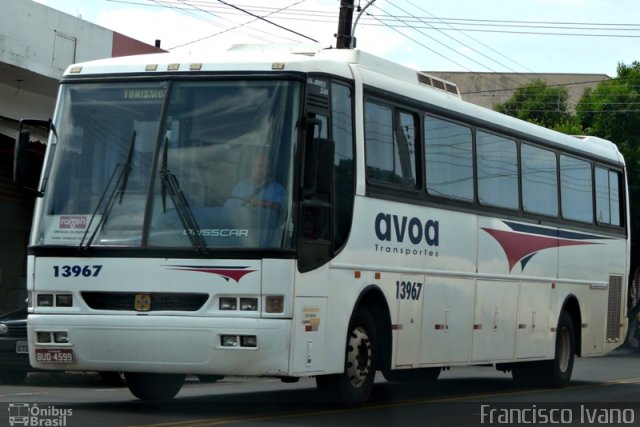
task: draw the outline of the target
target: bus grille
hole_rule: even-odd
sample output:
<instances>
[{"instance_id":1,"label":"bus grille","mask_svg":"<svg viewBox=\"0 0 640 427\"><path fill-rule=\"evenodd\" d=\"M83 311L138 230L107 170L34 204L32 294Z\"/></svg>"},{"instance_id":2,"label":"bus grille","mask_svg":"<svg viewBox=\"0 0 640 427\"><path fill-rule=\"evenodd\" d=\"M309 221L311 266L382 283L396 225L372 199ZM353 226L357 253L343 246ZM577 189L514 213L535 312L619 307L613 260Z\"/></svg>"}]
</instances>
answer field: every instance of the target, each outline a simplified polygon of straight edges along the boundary
<instances>
[{"instance_id":1,"label":"bus grille","mask_svg":"<svg viewBox=\"0 0 640 427\"><path fill-rule=\"evenodd\" d=\"M204 305L208 298L208 294L198 293L143 293L150 297L150 301L149 308L143 311L197 311ZM125 292L82 292L81 295L87 305L93 309L98 310L107 310L136 311L135 303L136 297L141 293Z\"/></svg>"},{"instance_id":2,"label":"bus grille","mask_svg":"<svg viewBox=\"0 0 640 427\"><path fill-rule=\"evenodd\" d=\"M607 341L618 341L620 337L620 330L622 306L622 276L610 276L609 281L608 306L607 315L607 322L606 337Z\"/></svg>"}]
</instances>

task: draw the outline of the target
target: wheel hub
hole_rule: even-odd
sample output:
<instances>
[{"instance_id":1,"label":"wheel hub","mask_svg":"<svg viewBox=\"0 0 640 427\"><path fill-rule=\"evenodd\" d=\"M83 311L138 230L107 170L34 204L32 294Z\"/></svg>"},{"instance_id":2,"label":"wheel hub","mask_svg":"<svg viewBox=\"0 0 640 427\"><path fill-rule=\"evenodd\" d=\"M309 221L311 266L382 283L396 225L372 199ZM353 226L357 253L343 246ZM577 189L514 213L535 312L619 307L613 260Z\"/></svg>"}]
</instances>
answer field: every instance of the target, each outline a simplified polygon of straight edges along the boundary
<instances>
[{"instance_id":1,"label":"wheel hub","mask_svg":"<svg viewBox=\"0 0 640 427\"><path fill-rule=\"evenodd\" d=\"M348 345L347 360L347 372L349 379L353 386L358 387L365 383L371 369L371 359L372 355L370 341L366 332L363 328L358 327L351 334Z\"/></svg>"}]
</instances>

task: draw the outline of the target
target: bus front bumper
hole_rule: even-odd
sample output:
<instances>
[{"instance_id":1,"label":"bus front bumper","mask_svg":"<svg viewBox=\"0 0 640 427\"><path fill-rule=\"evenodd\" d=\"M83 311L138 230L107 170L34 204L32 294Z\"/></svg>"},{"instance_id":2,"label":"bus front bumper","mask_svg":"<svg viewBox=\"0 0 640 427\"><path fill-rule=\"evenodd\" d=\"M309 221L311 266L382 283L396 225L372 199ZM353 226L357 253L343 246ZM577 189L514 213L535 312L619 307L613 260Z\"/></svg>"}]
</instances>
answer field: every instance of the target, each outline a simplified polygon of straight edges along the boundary
<instances>
[{"instance_id":1,"label":"bus front bumper","mask_svg":"<svg viewBox=\"0 0 640 427\"><path fill-rule=\"evenodd\" d=\"M225 318L150 315L45 315L31 314L28 319L29 355L31 365L38 369L204 374L267 376L287 376L289 371L291 319Z\"/></svg>"}]
</instances>

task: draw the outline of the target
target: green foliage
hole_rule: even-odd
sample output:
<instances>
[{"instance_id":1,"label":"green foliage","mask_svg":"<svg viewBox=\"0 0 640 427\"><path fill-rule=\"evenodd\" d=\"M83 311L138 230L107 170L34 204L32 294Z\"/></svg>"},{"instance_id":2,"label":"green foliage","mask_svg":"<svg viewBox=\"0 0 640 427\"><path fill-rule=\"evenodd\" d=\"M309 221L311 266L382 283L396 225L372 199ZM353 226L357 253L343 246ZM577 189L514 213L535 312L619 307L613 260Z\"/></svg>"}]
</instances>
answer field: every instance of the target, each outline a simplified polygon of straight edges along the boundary
<instances>
[{"instance_id":1,"label":"green foliage","mask_svg":"<svg viewBox=\"0 0 640 427\"><path fill-rule=\"evenodd\" d=\"M538 79L531 83L520 88L516 89L513 96L506 102L495 106L495 110L500 112L506 114L550 128L557 126L564 126L575 121L568 111L568 89L565 87L549 87L545 81Z\"/></svg>"},{"instance_id":2,"label":"green foliage","mask_svg":"<svg viewBox=\"0 0 640 427\"><path fill-rule=\"evenodd\" d=\"M612 141L619 146L627 143L634 147L640 144L640 132L638 132L640 123L640 62L634 61L630 66L618 64L618 76L614 79L600 83L595 90L586 90L577 107L577 116L584 129L591 135L599 136Z\"/></svg>"}]
</instances>

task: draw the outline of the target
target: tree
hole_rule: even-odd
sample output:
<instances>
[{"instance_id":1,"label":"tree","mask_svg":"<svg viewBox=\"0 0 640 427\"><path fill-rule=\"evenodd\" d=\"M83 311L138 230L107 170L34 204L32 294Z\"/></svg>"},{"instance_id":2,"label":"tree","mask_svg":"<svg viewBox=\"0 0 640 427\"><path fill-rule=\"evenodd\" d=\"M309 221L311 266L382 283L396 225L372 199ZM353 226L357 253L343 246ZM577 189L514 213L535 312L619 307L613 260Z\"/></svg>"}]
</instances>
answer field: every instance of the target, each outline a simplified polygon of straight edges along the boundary
<instances>
[{"instance_id":1,"label":"tree","mask_svg":"<svg viewBox=\"0 0 640 427\"><path fill-rule=\"evenodd\" d=\"M630 284L632 299L630 303L636 306L630 308L630 315L632 319L640 310L640 303L637 299L637 288L633 289L633 285L638 286L638 279L640 275L640 141L640 62L635 61L630 65L619 63L617 69L617 78L600 83L596 89L586 91L577 107L577 115L581 124L588 134L608 139L616 144L624 156L627 168L628 192L631 213L628 224L631 234L631 273L632 280Z\"/></svg>"},{"instance_id":2,"label":"tree","mask_svg":"<svg viewBox=\"0 0 640 427\"><path fill-rule=\"evenodd\" d=\"M549 87L544 80L538 79L527 85L516 89L512 97L504 103L496 105L494 109L505 114L509 115L550 128L569 129L576 129L577 125L575 117L570 114L568 110L568 89L565 87Z\"/></svg>"}]
</instances>

